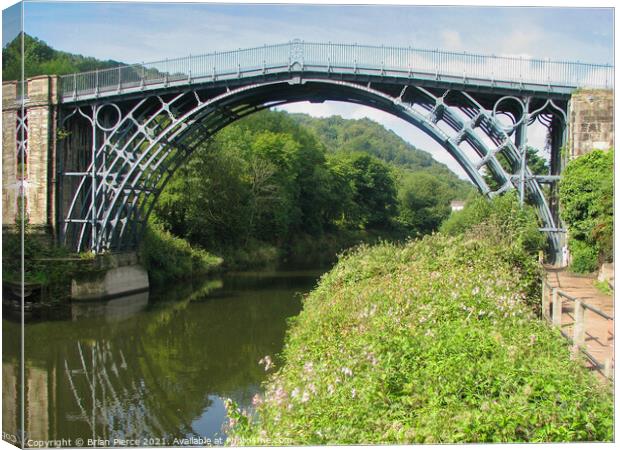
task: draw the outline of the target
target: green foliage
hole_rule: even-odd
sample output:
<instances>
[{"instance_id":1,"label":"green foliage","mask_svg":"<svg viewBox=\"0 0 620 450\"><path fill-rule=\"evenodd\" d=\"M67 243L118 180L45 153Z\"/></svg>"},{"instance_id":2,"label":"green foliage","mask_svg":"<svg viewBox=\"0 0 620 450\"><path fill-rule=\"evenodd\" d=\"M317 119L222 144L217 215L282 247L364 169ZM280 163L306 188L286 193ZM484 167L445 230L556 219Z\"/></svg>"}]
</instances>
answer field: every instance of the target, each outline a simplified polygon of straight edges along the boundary
<instances>
[{"instance_id":1,"label":"green foliage","mask_svg":"<svg viewBox=\"0 0 620 450\"><path fill-rule=\"evenodd\" d=\"M549 175L549 166L547 160L543 158L539 155L539 150L531 146L527 146L526 151L526 163L533 175ZM497 154L497 158L500 164L509 174L515 172L516 168L511 165L506 157L501 152ZM492 190L495 190L501 187L492 175L487 171L484 177L485 181Z\"/></svg>"},{"instance_id":2,"label":"green foliage","mask_svg":"<svg viewBox=\"0 0 620 450\"><path fill-rule=\"evenodd\" d=\"M269 376L264 397L257 399L255 417L229 404L233 426L229 434L229 445L251 443L259 439L297 445L489 442L608 441L613 440L613 397L610 389L601 385L579 361L574 361L560 332L538 319L528 304L531 283L522 265L536 265L536 259L522 253L521 267L515 264L511 234L498 235L495 223L484 233L479 224L477 237L468 233L455 236L440 233L400 246L389 244L361 248L346 255L321 280L317 288L305 299L303 311L292 323L283 352L284 364Z\"/></svg>"},{"instance_id":3,"label":"green foliage","mask_svg":"<svg viewBox=\"0 0 620 450\"><path fill-rule=\"evenodd\" d=\"M613 294L613 289L612 289L607 281L604 281L594 280L593 284L597 290L606 295L612 296Z\"/></svg>"},{"instance_id":4,"label":"green foliage","mask_svg":"<svg viewBox=\"0 0 620 450\"><path fill-rule=\"evenodd\" d=\"M596 245L592 245L585 241L571 238L569 240L569 246L571 253L571 270L577 273L588 273L596 271L598 267L598 250Z\"/></svg>"},{"instance_id":5,"label":"green foliage","mask_svg":"<svg viewBox=\"0 0 620 450\"><path fill-rule=\"evenodd\" d=\"M123 63L111 60L102 61L92 57L86 57L56 50L37 38L23 33L24 57L24 72L26 78L44 74L51 74L60 75L77 72L117 67ZM2 49L2 75L4 81L21 79L21 61L22 33Z\"/></svg>"},{"instance_id":6,"label":"green foliage","mask_svg":"<svg viewBox=\"0 0 620 450\"><path fill-rule=\"evenodd\" d=\"M65 248L53 244L49 235L44 231L34 229L26 222L24 232L23 254L24 258L24 276L23 281L28 284L39 284L43 287L43 302L60 302L69 296L72 276L79 271L83 271L88 264L89 255L85 254L79 255L71 252ZM15 230L4 230L2 240L2 276L5 281L16 283L22 283L22 271L21 256L22 252L20 226L16 226Z\"/></svg>"},{"instance_id":7,"label":"green foliage","mask_svg":"<svg viewBox=\"0 0 620 450\"><path fill-rule=\"evenodd\" d=\"M334 248L349 240L348 233L358 231L379 230L386 235L419 235L433 231L447 214L449 201L471 190L471 185L459 179L444 166L436 162L426 153L411 147L391 132L371 121L348 121L340 118L326 125L323 120L280 112L264 111L245 118L223 129L211 140L198 148L191 159L175 173L155 207L155 214L169 232L233 260L226 260L233 267L252 256L274 257L273 247L280 256L297 247L293 243L299 235L314 237L320 243L325 235L336 235L338 244L329 247ZM343 135L337 139L322 139L321 133ZM370 146L363 144L361 137L370 139ZM393 146L396 150L390 154L387 146ZM421 204L422 211L413 211Z\"/></svg>"},{"instance_id":8,"label":"green foliage","mask_svg":"<svg viewBox=\"0 0 620 450\"><path fill-rule=\"evenodd\" d=\"M174 236L167 232L157 222L150 222L148 226L140 247L140 260L149 273L150 283L154 285L160 285L164 283L191 278L196 276L208 274L217 271L223 260L201 249L193 247L186 241Z\"/></svg>"},{"instance_id":9,"label":"green foliage","mask_svg":"<svg viewBox=\"0 0 620 450\"><path fill-rule=\"evenodd\" d=\"M458 194L441 178L429 173L421 172L416 173L404 172L401 177L398 196L399 200L399 221L404 224L405 228L416 235L426 234L438 229L440 224L449 217L451 211L450 202Z\"/></svg>"},{"instance_id":10,"label":"green foliage","mask_svg":"<svg viewBox=\"0 0 620 450\"><path fill-rule=\"evenodd\" d=\"M539 221L536 212L533 207L526 205L522 207L519 202L515 191L503 195L497 196L490 200L478 194L472 195L468 200L463 210L455 212L441 225L440 232L455 236L466 232L475 233L480 224L484 223L485 227L481 228L479 234L488 230L491 224L497 231L487 237L491 238L504 239L509 236L511 246L517 249L521 249L531 255L535 255L540 250L544 248L545 239L538 229Z\"/></svg>"},{"instance_id":11,"label":"green foliage","mask_svg":"<svg viewBox=\"0 0 620 450\"><path fill-rule=\"evenodd\" d=\"M569 246L572 257L572 269L578 272L591 271L596 269L599 261L611 261L613 257L613 168L614 150L605 151L596 150L570 161L565 170L560 185L560 201L562 218L568 226L570 239Z\"/></svg>"},{"instance_id":12,"label":"green foliage","mask_svg":"<svg viewBox=\"0 0 620 450\"><path fill-rule=\"evenodd\" d=\"M397 196L395 181L389 166L377 158L366 153L356 152L354 153L344 153L330 158L330 168L347 183L346 188L341 193L341 201L349 206L344 212L348 225L352 228L387 228L390 224L390 220L397 214Z\"/></svg>"}]
</instances>

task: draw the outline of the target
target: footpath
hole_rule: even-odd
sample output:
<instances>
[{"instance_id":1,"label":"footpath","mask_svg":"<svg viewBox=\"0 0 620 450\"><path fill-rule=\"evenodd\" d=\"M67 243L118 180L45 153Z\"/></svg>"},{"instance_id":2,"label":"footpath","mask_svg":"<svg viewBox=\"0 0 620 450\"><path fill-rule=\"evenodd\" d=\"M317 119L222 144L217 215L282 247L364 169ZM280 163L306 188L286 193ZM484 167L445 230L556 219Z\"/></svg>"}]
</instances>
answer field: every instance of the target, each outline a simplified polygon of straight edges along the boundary
<instances>
[{"instance_id":1,"label":"footpath","mask_svg":"<svg viewBox=\"0 0 620 450\"><path fill-rule=\"evenodd\" d=\"M546 276L546 284L543 288L543 307L547 307L545 314L550 321L560 328L565 336L571 343L576 353L575 339L590 368L597 371L601 376L612 377L614 364L613 352L614 346L614 308L613 295L605 294L595 286L596 277L577 275L569 272L565 269L559 269L545 266ZM554 306L554 290L557 298Z\"/></svg>"}]
</instances>

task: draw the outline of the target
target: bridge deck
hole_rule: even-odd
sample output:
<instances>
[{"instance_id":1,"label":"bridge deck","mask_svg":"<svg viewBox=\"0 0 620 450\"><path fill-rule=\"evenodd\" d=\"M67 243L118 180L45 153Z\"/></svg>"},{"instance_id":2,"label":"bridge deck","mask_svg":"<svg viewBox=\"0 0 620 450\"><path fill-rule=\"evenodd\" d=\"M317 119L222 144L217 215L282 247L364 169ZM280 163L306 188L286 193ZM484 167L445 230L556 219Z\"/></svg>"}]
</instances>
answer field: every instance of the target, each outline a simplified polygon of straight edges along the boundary
<instances>
[{"instance_id":1,"label":"bridge deck","mask_svg":"<svg viewBox=\"0 0 620 450\"><path fill-rule=\"evenodd\" d=\"M251 79L284 73L307 74L323 74L328 77L346 76L367 77L392 77L426 83L437 82L471 87L553 94L566 94L579 87L608 88L613 86L613 66L606 65L466 53L421 49L293 41L289 43L193 56L61 76L61 102L72 102L132 93L222 81L243 79L249 83Z\"/></svg>"}]
</instances>

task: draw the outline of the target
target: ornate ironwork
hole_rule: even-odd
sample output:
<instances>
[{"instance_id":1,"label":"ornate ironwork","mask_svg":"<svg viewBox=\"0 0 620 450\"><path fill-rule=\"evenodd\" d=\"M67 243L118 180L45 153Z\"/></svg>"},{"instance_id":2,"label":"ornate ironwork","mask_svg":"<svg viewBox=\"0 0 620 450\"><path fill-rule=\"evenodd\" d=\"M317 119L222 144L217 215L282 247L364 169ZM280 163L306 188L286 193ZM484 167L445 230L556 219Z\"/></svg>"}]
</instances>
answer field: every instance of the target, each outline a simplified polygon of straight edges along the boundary
<instances>
[{"instance_id":1,"label":"ornate ironwork","mask_svg":"<svg viewBox=\"0 0 620 450\"><path fill-rule=\"evenodd\" d=\"M18 217L23 217L26 221L29 215L28 190L28 153L29 149L28 142L28 112L27 108L23 107L17 111L16 124L16 148L17 152L16 157L17 164L16 171L16 179L15 186L17 193L17 203L15 206Z\"/></svg>"},{"instance_id":2,"label":"ornate ironwork","mask_svg":"<svg viewBox=\"0 0 620 450\"><path fill-rule=\"evenodd\" d=\"M357 103L380 109L404 119L429 135L454 157L481 192L491 197L516 188L522 201L537 205L544 231L548 233L552 249L559 253L563 237L557 211L556 186L562 167L560 151L566 140L566 110L570 89L559 90L551 85L518 87L497 77L502 73L494 67L492 84L484 85L481 73L460 75L457 82L448 78L442 61L432 79L422 76L410 59L400 63L409 66L406 72L393 69L401 57L415 55L417 51L381 47L381 67L369 70L367 51L377 52L376 47L326 45L294 42L285 48L274 46L180 60L169 60L167 72L145 65L115 69L116 79L110 82L111 72L98 71L95 84L87 84L88 73L63 77L62 129L80 120L88 129L88 148L77 153L88 156L84 162L59 167L68 194L66 207L58 207L64 241L78 250L107 251L136 245L155 202L172 174L202 142L233 121L262 109L303 100L319 101L332 100ZM527 167L528 128L536 121L549 128L551 172L537 176ZM129 84L122 74L130 68L139 75ZM191 68L191 76L174 66L180 61ZM228 78L223 66L234 69L234 78ZM67 139L65 152L77 144ZM256 70L247 66L248 57L254 61ZM321 70L318 59L329 61ZM273 60L283 62L276 71ZM551 184L551 189L542 189L541 184ZM106 89L114 84L113 92Z\"/></svg>"},{"instance_id":3,"label":"ornate ironwork","mask_svg":"<svg viewBox=\"0 0 620 450\"><path fill-rule=\"evenodd\" d=\"M491 107L485 107L469 93L446 90L440 93L434 93L424 88L411 86L401 95L392 95L381 86L374 87L341 81L308 78L301 84L278 81L244 86L206 98L200 90L193 89L166 97L149 96L134 102L130 108L108 103L78 106L63 119L63 123L79 115L91 126L91 164L80 173L65 172L65 176L80 176L80 182L73 196L65 217L64 237L79 250L89 248L98 252L134 245L156 200L173 171L188 158L197 145L231 122L261 109L319 95L327 99L354 101L387 111L404 119L421 129L444 147L460 164L481 192L492 196L517 187L524 201L526 193L539 208L541 219L546 229L558 229L555 218L548 206L537 177L531 173L524 158L526 140L511 139L511 135L522 133L529 117L548 111L552 104L549 100L541 107L519 118L510 126L502 125L496 117L498 101ZM486 182L485 175L490 175L497 185L494 189Z\"/></svg>"}]
</instances>

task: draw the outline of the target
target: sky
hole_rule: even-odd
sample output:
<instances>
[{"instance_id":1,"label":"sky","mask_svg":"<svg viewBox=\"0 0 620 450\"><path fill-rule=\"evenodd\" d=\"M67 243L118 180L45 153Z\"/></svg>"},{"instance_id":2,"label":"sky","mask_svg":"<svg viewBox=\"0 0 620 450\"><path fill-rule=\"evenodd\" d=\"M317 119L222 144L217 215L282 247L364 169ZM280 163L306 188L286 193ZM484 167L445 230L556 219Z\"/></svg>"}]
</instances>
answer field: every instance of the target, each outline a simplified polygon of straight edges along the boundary
<instances>
[{"instance_id":1,"label":"sky","mask_svg":"<svg viewBox=\"0 0 620 450\"><path fill-rule=\"evenodd\" d=\"M501 55L517 55L595 63L614 63L614 17L612 8L538 7L523 8L517 7L378 5L239 4L115 2L71 2L25 1L24 6L24 28L26 32L43 40L56 49L129 63L144 62L202 53L286 42L296 38L309 41L375 44L474 52ZM464 178L464 173L453 159L433 141L411 125L386 113L365 107L334 102L293 104L282 109L319 116L338 114L348 118L368 117L379 122L419 148L426 150ZM3 10L3 46L19 32L17 8ZM545 131L541 128L533 131L533 143L542 146Z\"/></svg>"}]
</instances>

